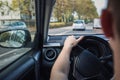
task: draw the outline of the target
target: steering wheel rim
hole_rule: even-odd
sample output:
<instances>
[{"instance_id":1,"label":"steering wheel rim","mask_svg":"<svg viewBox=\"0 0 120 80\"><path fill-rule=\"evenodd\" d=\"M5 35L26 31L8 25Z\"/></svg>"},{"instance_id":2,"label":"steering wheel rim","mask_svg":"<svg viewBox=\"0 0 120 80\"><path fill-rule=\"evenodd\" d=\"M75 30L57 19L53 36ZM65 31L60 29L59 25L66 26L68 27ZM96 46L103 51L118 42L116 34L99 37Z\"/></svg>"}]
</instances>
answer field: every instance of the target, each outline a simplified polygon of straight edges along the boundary
<instances>
[{"instance_id":1,"label":"steering wheel rim","mask_svg":"<svg viewBox=\"0 0 120 80\"><path fill-rule=\"evenodd\" d=\"M79 72L80 75L79 75L78 79L83 78L80 80L84 79L97 77L95 76L101 76L102 78L100 80L106 79L105 80L111 77L111 74L110 76L109 71L105 68L106 67L102 65L100 61L100 58L104 56L97 57L99 56L96 57L93 53L89 51L84 48L83 49L83 44L86 42L92 42L89 40L98 40L96 41L100 42L106 46L109 46L108 42L104 40L101 38L94 36L85 36L82 41L80 41L76 47L72 49L74 50L72 51L77 52L79 51L77 50L78 51L74 51L75 50L79 48L80 49L79 52L81 53L77 54L71 53L75 55L71 55L72 57L71 61L72 60L71 64L72 64L71 68L73 68L69 71L73 73L71 74L70 72L70 76L74 77L74 80L76 76L75 76L76 74L78 77L78 72L77 70L77 74L76 73L76 69L75 71L76 67L76 64L79 64L77 63L81 64L79 62L81 62L80 58L81 59L83 57L84 57L83 60L81 61L84 61L82 64L86 65L84 66L83 65L81 69L83 72L81 72L83 73ZM102 68L106 75L107 76L102 76L98 74L96 75L91 74L83 75L87 73L84 71L88 71L86 70L82 70L83 67L84 67L89 64L85 64L84 63L84 62L88 63L88 62L94 65L96 65L96 67L92 66L90 66L95 68L91 68L89 69L86 67L90 72L97 67L96 71L100 72L101 67ZM85 58L85 54L87 59L88 57L89 60L84 59ZM105 52L102 54L106 54L106 50ZM103 72L99 74L105 74ZM80 67L80 65L77 65L78 66ZM84 52L88 51L87 52L87 53ZM92 61L92 62L89 61L93 60ZM96 72L93 73L96 74ZM104 51L104 48L103 49ZM100 66L97 66L98 65Z\"/></svg>"}]
</instances>

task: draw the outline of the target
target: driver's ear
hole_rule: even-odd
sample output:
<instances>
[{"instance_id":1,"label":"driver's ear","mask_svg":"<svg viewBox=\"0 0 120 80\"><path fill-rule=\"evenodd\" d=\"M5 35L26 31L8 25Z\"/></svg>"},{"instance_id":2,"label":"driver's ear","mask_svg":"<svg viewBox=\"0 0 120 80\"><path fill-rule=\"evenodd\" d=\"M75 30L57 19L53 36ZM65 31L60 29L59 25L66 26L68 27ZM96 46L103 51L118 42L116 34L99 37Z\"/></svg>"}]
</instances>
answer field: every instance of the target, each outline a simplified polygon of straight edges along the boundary
<instances>
[{"instance_id":1,"label":"driver's ear","mask_svg":"<svg viewBox=\"0 0 120 80\"><path fill-rule=\"evenodd\" d=\"M102 30L103 28L104 33L106 36L106 37L110 38L108 37L113 37L113 28L111 27L113 27L112 14L110 13L111 12L106 9L102 11L101 20Z\"/></svg>"}]
</instances>

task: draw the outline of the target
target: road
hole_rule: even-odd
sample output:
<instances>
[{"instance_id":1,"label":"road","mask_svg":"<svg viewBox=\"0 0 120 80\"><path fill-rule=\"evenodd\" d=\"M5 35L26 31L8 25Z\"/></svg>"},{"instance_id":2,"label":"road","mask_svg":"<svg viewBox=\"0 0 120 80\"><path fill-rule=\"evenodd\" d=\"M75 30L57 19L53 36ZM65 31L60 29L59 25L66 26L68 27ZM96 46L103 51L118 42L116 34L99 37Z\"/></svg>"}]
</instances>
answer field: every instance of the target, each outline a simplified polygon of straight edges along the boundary
<instances>
[{"instance_id":1,"label":"road","mask_svg":"<svg viewBox=\"0 0 120 80\"><path fill-rule=\"evenodd\" d=\"M80 31L76 30L78 31L73 31L72 28L72 26L67 26L69 27L56 28L58 29L54 28L55 29L49 29L49 35L64 35L68 34L66 35L79 34L99 34L103 33L101 29L93 29L92 26L86 26L86 30L84 31Z\"/></svg>"},{"instance_id":2,"label":"road","mask_svg":"<svg viewBox=\"0 0 120 80\"><path fill-rule=\"evenodd\" d=\"M19 57L23 55L30 50L30 48L26 48L16 49L10 49L4 48L0 48L0 70L5 67L5 66L10 64L11 63L15 60L19 58Z\"/></svg>"}]
</instances>

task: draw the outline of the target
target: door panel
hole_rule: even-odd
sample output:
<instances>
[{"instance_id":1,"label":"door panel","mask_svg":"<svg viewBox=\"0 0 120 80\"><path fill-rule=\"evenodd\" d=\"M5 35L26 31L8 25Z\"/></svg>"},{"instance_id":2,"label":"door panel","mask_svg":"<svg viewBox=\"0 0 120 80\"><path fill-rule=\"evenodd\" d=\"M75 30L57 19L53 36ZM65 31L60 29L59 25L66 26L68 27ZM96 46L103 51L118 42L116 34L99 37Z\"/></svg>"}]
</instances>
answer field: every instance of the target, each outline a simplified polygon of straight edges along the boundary
<instances>
[{"instance_id":1,"label":"door panel","mask_svg":"<svg viewBox=\"0 0 120 80\"><path fill-rule=\"evenodd\" d=\"M35 55L33 55L32 51L31 53L27 53L27 54L23 56L15 62L14 63L10 65L6 68L0 73L0 80L35 80L37 76L36 75L38 73L40 72L35 69L38 69L36 67L38 64L40 68L40 64L37 62L39 62L40 54L42 53L38 52L33 54ZM37 71L37 73L35 72Z\"/></svg>"}]
</instances>

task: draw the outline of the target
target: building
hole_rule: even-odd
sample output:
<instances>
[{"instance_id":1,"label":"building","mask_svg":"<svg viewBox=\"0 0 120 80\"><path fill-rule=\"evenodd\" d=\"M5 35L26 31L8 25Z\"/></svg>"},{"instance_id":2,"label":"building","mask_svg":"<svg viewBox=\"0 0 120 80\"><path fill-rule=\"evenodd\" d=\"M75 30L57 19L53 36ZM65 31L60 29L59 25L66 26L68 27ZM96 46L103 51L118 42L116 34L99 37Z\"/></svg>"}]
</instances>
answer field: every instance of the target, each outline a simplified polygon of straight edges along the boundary
<instances>
[{"instance_id":1,"label":"building","mask_svg":"<svg viewBox=\"0 0 120 80\"><path fill-rule=\"evenodd\" d=\"M12 4L12 0L0 0L1 1L3 5L1 6L0 7L0 24L4 23L4 21L9 20L19 20L24 19L25 20L30 19L35 20L35 1L34 0L30 0L30 5L28 9L30 13L30 15L29 16L23 13L21 13L21 10L20 10L22 6L20 5L16 11L12 10L11 10L9 6ZM26 1L27 0L25 0L25 1ZM19 1L18 0L18 2L19 2ZM6 4L5 5L5 3L6 3Z\"/></svg>"}]
</instances>

